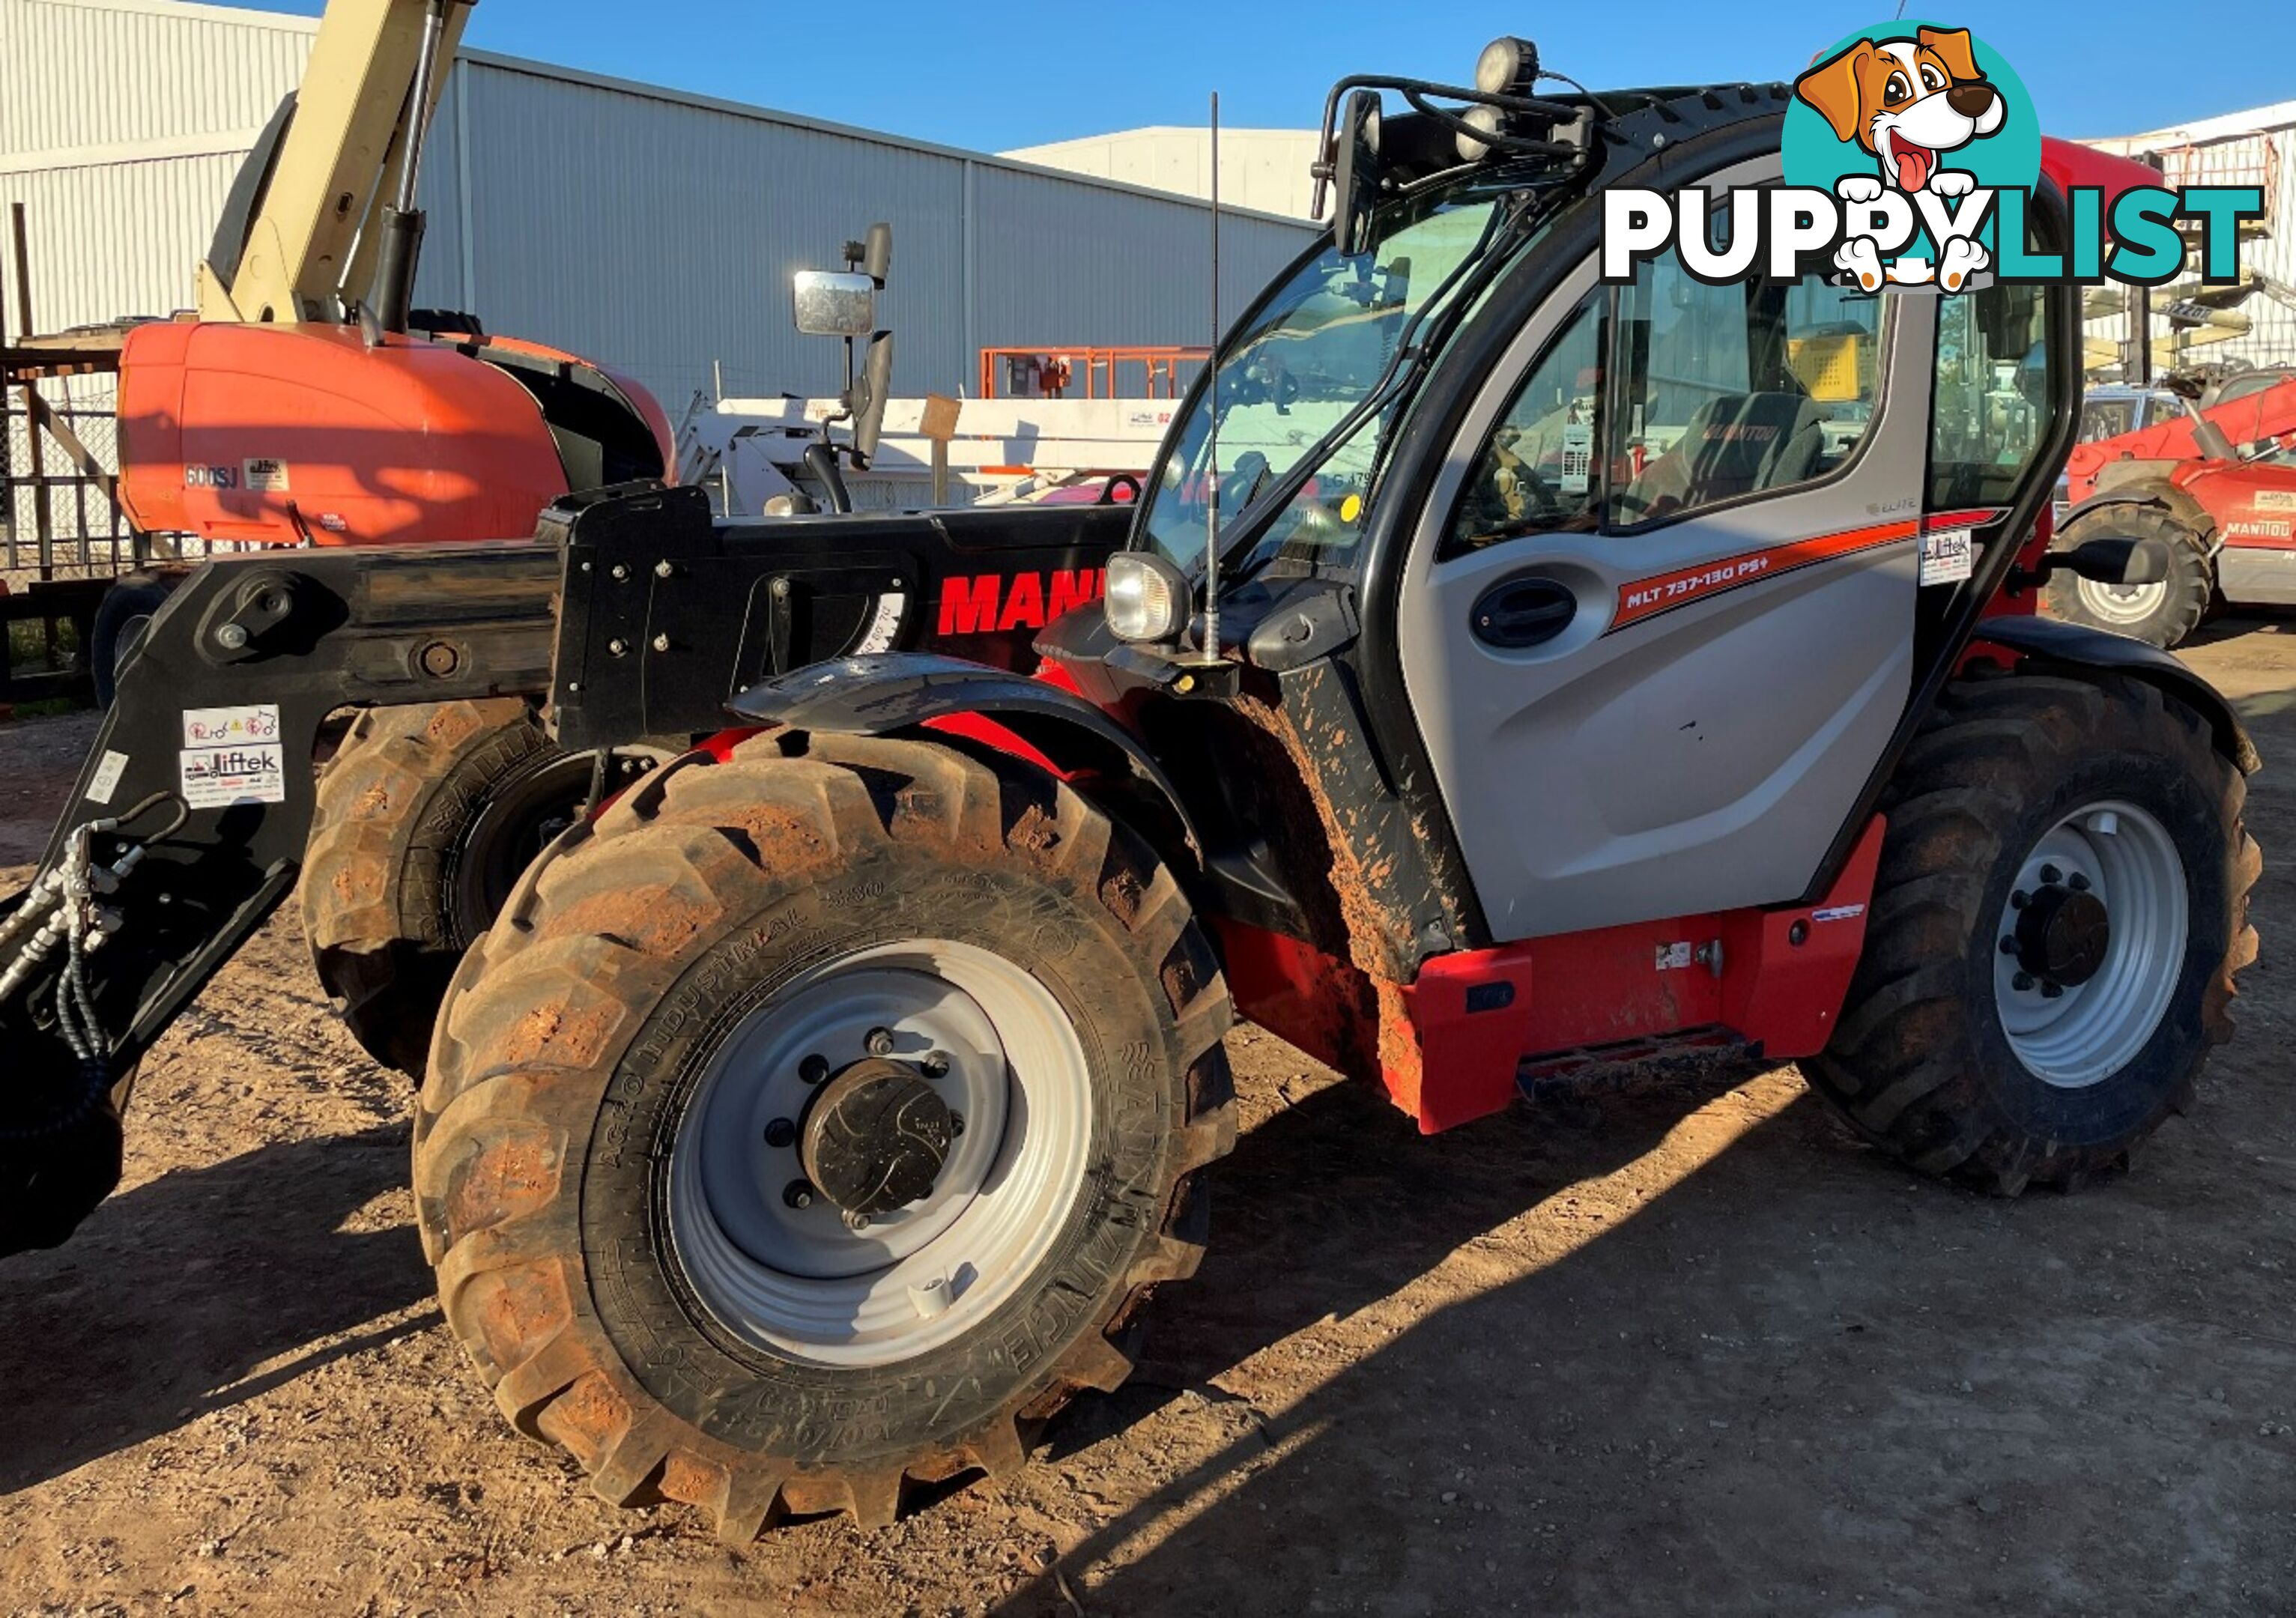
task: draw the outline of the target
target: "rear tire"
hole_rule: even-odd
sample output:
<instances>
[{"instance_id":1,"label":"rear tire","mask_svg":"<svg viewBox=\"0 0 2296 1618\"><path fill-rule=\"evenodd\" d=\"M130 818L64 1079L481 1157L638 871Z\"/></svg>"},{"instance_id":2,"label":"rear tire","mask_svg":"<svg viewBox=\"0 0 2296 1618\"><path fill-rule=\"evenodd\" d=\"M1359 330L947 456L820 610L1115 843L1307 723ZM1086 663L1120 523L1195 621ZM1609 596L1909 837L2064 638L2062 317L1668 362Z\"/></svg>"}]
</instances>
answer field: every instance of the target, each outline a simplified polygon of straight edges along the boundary
<instances>
[{"instance_id":1,"label":"rear tire","mask_svg":"<svg viewBox=\"0 0 2296 1618\"><path fill-rule=\"evenodd\" d=\"M2258 950L2247 906L2262 860L2243 822L2245 780L2217 750L2203 718L2147 683L2108 676L2091 680L2019 674L1957 683L1907 754L1883 804L1889 823L1864 946L1843 1017L1826 1052L1805 1066L1811 1083L1872 1141L1917 1170L2011 1195L2032 1182L2068 1188L2127 1158L2172 1113L2188 1109L2209 1049L2229 1035L2235 975ZM2098 900L2111 922L2103 931L2040 926L2076 893ZM2036 957L2086 940L2093 954L2062 969Z\"/></svg>"},{"instance_id":2,"label":"rear tire","mask_svg":"<svg viewBox=\"0 0 2296 1618\"><path fill-rule=\"evenodd\" d=\"M448 1318L516 1426L566 1448L611 1503L690 1502L738 1544L779 1515L849 1511L866 1526L891 1521L906 1485L1022 1466L1029 1435L1081 1388L1114 1389L1131 1370L1121 1342L1152 1285L1192 1275L1201 1254L1204 1207L1193 1177L1234 1143L1226 987L1181 889L1144 845L1061 782L931 743L779 734L750 740L726 762L682 761L574 834L531 873L455 979L416 1120L417 1217ZM882 984L824 996L818 987L857 958L870 973L939 986L920 1006L991 1005L1004 992L1056 1009L1053 1039L1024 1048L996 1015L992 1072L1025 1102L959 1136L925 1191L863 1231L790 1193L815 1166L816 1115L862 1062L857 1031L821 1032ZM934 1082L974 1082L976 1047L894 1016L882 1045ZM1030 1243L997 1244L995 1197L1054 1189ZM964 1145L982 1139L998 1171L947 1194ZM934 965L962 956L986 974L969 981ZM753 1086L729 1113L718 1099L737 1081ZM878 1275L932 1277L888 1292ZM1039 1154L1048 1129L1070 1146Z\"/></svg>"},{"instance_id":3,"label":"rear tire","mask_svg":"<svg viewBox=\"0 0 2296 1618\"><path fill-rule=\"evenodd\" d=\"M301 889L305 928L318 976L355 1038L378 1062L420 1079L438 1009L464 949L486 927L527 863L578 809L587 792L587 764L554 747L523 700L501 700L366 710L357 716L322 776Z\"/></svg>"},{"instance_id":4,"label":"rear tire","mask_svg":"<svg viewBox=\"0 0 2296 1618\"><path fill-rule=\"evenodd\" d=\"M2205 618L2215 597L2214 568L2206 553L2206 538L2157 505L2119 505L2074 515L2062 531L2055 549L2069 549L2090 538L2103 537L2161 539L2171 557L2169 577L2156 585L2110 586L2082 579L2067 569L2057 571L2047 585L2045 605L2052 617L2132 637L2162 648L2175 647L2189 637Z\"/></svg>"},{"instance_id":5,"label":"rear tire","mask_svg":"<svg viewBox=\"0 0 2296 1618\"><path fill-rule=\"evenodd\" d=\"M109 710L115 699L119 668L140 644L152 617L171 594L170 585L147 573L121 577L102 597L91 627L86 659L99 709Z\"/></svg>"}]
</instances>

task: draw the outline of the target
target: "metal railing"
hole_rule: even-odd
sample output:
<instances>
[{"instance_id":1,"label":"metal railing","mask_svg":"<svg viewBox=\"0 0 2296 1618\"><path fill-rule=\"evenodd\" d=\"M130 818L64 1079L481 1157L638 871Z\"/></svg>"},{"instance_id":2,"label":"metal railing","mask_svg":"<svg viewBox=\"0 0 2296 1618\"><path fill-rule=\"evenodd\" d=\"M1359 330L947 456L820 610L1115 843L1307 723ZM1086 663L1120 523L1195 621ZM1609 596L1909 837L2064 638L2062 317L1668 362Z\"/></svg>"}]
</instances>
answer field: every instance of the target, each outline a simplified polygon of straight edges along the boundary
<instances>
[{"instance_id":1,"label":"metal railing","mask_svg":"<svg viewBox=\"0 0 2296 1618\"><path fill-rule=\"evenodd\" d=\"M1133 346L1024 347L984 347L980 353L980 398L1177 398L1210 353L1208 348L1171 345ZM1138 390L1128 388L1136 378Z\"/></svg>"}]
</instances>

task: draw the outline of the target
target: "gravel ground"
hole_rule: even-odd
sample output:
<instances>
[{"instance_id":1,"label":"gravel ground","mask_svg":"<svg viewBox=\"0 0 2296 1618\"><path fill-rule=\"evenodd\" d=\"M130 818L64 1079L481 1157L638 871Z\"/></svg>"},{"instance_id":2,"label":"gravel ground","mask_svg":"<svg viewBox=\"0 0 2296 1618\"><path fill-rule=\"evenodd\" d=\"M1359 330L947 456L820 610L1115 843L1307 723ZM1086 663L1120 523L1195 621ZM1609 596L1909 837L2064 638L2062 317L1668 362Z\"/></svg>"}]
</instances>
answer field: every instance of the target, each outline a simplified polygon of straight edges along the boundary
<instances>
[{"instance_id":1,"label":"gravel ground","mask_svg":"<svg viewBox=\"0 0 2296 1618\"><path fill-rule=\"evenodd\" d=\"M132 1114L127 1183L67 1249L0 1262L0 1608L23 1613L1128 1614L1267 1613L2267 1613L2296 1609L2296 1326L2289 1310L2296 1153L2286 1083L2292 1006L2284 940L2296 792L2278 768L2255 782L2251 818L2268 858L2258 913L2265 946L2198 1114L2165 1129L2132 1174L2067 1195L1997 1203L1911 1179L1865 1152L1806 1092L1795 1071L1677 1072L1419 1141L1398 1115L1264 1035L1234 1037L1246 1133L1218 1178L1213 1251L1197 1279L1160 1299L1140 1376L1058 1424L1021 1481L955 1491L886 1532L805 1523L730 1553L676 1508L621 1514L588 1497L567 1464L505 1428L441 1325L410 1220L405 1094L336 1028L284 919L243 952L154 1055ZM81 718L0 727L0 866L32 859L94 727ZM2242 702L2268 760L2296 755L2296 626L2243 621L2218 631L2193 659Z\"/></svg>"}]
</instances>

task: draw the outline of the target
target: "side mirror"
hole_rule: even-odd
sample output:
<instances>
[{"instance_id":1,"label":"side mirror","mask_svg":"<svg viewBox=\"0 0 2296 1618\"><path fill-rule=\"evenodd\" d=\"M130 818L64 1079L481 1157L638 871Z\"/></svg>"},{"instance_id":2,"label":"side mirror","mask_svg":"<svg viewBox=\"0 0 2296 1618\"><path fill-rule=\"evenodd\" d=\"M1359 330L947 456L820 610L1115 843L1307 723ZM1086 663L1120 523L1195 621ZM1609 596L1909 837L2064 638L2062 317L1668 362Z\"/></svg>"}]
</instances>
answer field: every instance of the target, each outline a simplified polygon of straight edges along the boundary
<instances>
[{"instance_id":1,"label":"side mirror","mask_svg":"<svg viewBox=\"0 0 2296 1618\"><path fill-rule=\"evenodd\" d=\"M1336 132L1332 172L1334 201L1333 233L1338 251L1342 257L1356 257L1369 246L1371 216L1378 196L1381 127L1381 102L1377 92L1360 88L1349 94Z\"/></svg>"},{"instance_id":2,"label":"side mirror","mask_svg":"<svg viewBox=\"0 0 2296 1618\"><path fill-rule=\"evenodd\" d=\"M2166 542L2156 538L2099 538L2085 541L2052 560L2086 579L2104 585L2139 586L2165 582L2169 577L2174 560Z\"/></svg>"},{"instance_id":3,"label":"side mirror","mask_svg":"<svg viewBox=\"0 0 2296 1618\"><path fill-rule=\"evenodd\" d=\"M894 337L890 330L873 333L852 403L855 418L853 428L853 452L865 467L877 448L891 390Z\"/></svg>"},{"instance_id":4,"label":"side mirror","mask_svg":"<svg viewBox=\"0 0 2296 1618\"><path fill-rule=\"evenodd\" d=\"M797 330L809 335L858 337L868 335L876 325L875 299L876 283L868 274L852 271L808 271L796 272L792 279L794 318Z\"/></svg>"}]
</instances>

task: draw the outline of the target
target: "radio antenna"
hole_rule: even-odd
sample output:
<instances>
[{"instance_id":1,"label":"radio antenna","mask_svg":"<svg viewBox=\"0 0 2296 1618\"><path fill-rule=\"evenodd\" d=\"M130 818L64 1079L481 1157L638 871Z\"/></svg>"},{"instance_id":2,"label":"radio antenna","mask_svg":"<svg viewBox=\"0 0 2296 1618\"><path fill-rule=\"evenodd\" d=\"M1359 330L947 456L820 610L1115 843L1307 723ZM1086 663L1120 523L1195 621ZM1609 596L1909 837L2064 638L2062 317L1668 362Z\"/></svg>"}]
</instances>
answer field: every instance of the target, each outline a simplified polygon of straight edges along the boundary
<instances>
[{"instance_id":1,"label":"radio antenna","mask_svg":"<svg viewBox=\"0 0 2296 1618\"><path fill-rule=\"evenodd\" d=\"M1219 96L1216 90L1210 94L1210 350L1208 464L1209 474L1203 653L1206 661L1219 658L1218 622L1219 511L1222 488L1218 453L1220 415L1219 377L1220 345L1222 335L1220 287L1220 204Z\"/></svg>"}]
</instances>

